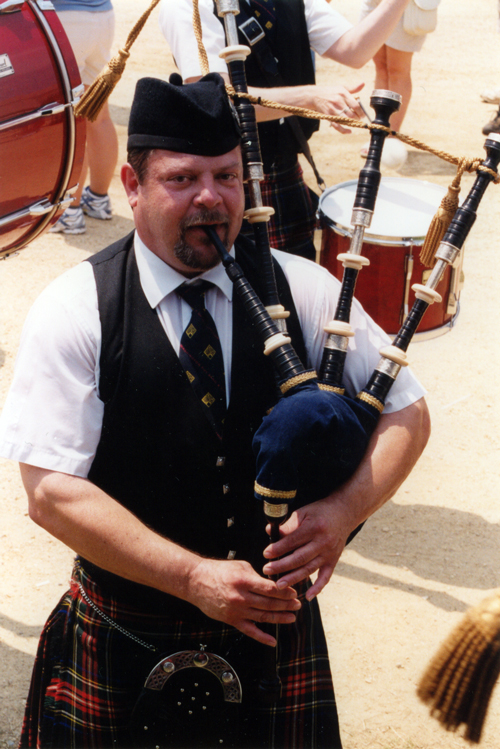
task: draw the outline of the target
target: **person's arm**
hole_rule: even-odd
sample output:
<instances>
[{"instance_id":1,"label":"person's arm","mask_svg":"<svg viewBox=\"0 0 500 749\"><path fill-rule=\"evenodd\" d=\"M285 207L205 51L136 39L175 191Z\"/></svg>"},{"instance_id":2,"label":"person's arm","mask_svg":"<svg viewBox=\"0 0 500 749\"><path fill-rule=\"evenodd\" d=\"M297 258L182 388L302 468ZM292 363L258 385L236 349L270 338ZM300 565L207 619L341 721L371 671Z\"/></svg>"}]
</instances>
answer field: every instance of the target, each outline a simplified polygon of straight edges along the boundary
<instances>
[{"instance_id":1,"label":"person's arm","mask_svg":"<svg viewBox=\"0 0 500 749\"><path fill-rule=\"evenodd\" d=\"M347 31L324 52L324 56L353 68L362 68L375 54L394 30L410 0L382 0L378 6L357 24Z\"/></svg>"},{"instance_id":2,"label":"person's arm","mask_svg":"<svg viewBox=\"0 0 500 749\"><path fill-rule=\"evenodd\" d=\"M211 618L227 623L264 644L275 645L275 639L260 629L255 622L288 623L295 621L294 612L301 607L295 592L290 586L279 591L274 582L258 575L246 561L206 559L178 545L152 531L124 507L86 479L21 463L21 474L28 497L30 517L35 522L82 556L100 567L129 580L149 586L178 597L195 605Z\"/></svg>"},{"instance_id":3,"label":"person's arm","mask_svg":"<svg viewBox=\"0 0 500 749\"><path fill-rule=\"evenodd\" d=\"M281 527L282 538L277 542L268 546L263 555L270 560L264 567L264 573L269 575L282 574L277 587L294 585L316 572L318 576L313 586L308 590L307 598L312 599L323 589L330 579L350 533L388 500L392 497L415 465L427 442L430 432L429 414L425 400L422 398L413 404L393 413L382 415L363 459L353 477L337 490L324 499L305 506L295 511Z\"/></svg>"}]
</instances>

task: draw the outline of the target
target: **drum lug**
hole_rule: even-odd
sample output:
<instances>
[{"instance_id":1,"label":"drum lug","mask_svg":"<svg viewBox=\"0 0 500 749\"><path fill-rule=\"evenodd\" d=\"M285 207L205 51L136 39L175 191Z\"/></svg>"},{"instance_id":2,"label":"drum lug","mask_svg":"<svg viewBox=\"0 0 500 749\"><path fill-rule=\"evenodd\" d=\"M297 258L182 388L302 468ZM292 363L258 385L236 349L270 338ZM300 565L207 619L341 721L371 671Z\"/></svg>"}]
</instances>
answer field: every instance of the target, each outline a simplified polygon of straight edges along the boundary
<instances>
[{"instance_id":1,"label":"drum lug","mask_svg":"<svg viewBox=\"0 0 500 749\"><path fill-rule=\"evenodd\" d=\"M36 0L36 3L39 8L43 11L50 10L55 10L53 3L49 0Z\"/></svg>"},{"instance_id":2,"label":"drum lug","mask_svg":"<svg viewBox=\"0 0 500 749\"><path fill-rule=\"evenodd\" d=\"M80 101L80 99L84 92L85 88L83 83L72 89L71 93L72 99L71 103L73 107L74 106Z\"/></svg>"},{"instance_id":3,"label":"drum lug","mask_svg":"<svg viewBox=\"0 0 500 749\"><path fill-rule=\"evenodd\" d=\"M32 216L37 216L46 214L54 208L54 205L45 199L29 207L29 214Z\"/></svg>"},{"instance_id":4,"label":"drum lug","mask_svg":"<svg viewBox=\"0 0 500 749\"><path fill-rule=\"evenodd\" d=\"M464 276L462 268L463 260L463 254L461 251L451 266L450 285L450 292L448 296L446 312L448 314L454 314L457 312L460 293L464 284Z\"/></svg>"},{"instance_id":5,"label":"drum lug","mask_svg":"<svg viewBox=\"0 0 500 749\"><path fill-rule=\"evenodd\" d=\"M45 109L40 110L40 116L43 117L51 116L60 113L64 111L68 105L66 104L61 104L57 103L53 105L50 105Z\"/></svg>"},{"instance_id":6,"label":"drum lug","mask_svg":"<svg viewBox=\"0 0 500 749\"><path fill-rule=\"evenodd\" d=\"M13 13L21 10L21 9L24 4L25 0L6 0L0 3L0 14Z\"/></svg>"}]
</instances>

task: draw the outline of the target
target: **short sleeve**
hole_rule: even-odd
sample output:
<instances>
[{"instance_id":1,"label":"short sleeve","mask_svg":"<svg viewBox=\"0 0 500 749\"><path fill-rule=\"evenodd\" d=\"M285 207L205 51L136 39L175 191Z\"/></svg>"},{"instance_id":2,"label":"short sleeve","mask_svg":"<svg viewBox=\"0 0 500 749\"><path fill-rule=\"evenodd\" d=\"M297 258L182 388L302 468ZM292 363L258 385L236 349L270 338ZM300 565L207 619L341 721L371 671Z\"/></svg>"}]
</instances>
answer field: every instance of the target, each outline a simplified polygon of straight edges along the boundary
<instances>
[{"instance_id":1,"label":"short sleeve","mask_svg":"<svg viewBox=\"0 0 500 749\"><path fill-rule=\"evenodd\" d=\"M90 263L84 262L57 279L44 290L31 309L24 325L12 383L0 420L0 454L7 458L50 470L86 477L90 468L100 436L103 411L103 405L98 396L98 365L100 350L100 325L93 271Z\"/></svg>"},{"instance_id":2,"label":"short sleeve","mask_svg":"<svg viewBox=\"0 0 500 749\"><path fill-rule=\"evenodd\" d=\"M319 55L324 55L326 51L348 31L352 28L352 24L337 11L325 0L305 0L305 6L306 20L310 45Z\"/></svg>"}]
</instances>

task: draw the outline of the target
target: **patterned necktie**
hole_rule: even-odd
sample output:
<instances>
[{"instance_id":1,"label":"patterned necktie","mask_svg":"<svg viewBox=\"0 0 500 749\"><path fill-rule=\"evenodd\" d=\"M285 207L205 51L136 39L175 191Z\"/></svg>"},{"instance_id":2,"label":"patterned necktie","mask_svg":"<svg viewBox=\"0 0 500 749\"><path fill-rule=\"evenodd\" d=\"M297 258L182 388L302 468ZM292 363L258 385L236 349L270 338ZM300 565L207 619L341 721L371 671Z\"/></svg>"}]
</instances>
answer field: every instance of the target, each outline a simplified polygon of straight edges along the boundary
<instances>
[{"instance_id":1,"label":"patterned necktie","mask_svg":"<svg viewBox=\"0 0 500 749\"><path fill-rule=\"evenodd\" d=\"M179 359L195 392L200 400L204 411L219 438L221 440L226 409L226 399L224 365L221 346L214 320L205 307L205 292L214 285L206 280L197 284L183 285L176 289L177 294L192 307L191 319L181 338Z\"/></svg>"},{"instance_id":2,"label":"patterned necktie","mask_svg":"<svg viewBox=\"0 0 500 749\"><path fill-rule=\"evenodd\" d=\"M262 27L266 32L271 40L274 38L276 27L276 13L274 0L250 0L250 8Z\"/></svg>"}]
</instances>

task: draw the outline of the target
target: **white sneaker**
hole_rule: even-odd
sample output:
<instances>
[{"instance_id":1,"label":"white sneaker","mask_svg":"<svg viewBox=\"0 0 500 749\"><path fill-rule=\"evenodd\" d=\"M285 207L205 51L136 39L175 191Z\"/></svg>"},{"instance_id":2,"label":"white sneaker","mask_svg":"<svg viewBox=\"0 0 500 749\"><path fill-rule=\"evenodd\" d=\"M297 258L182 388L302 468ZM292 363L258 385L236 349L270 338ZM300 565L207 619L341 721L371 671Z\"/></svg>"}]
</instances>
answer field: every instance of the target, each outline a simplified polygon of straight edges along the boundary
<instances>
[{"instance_id":1,"label":"white sneaker","mask_svg":"<svg viewBox=\"0 0 500 749\"><path fill-rule=\"evenodd\" d=\"M500 104L500 88L489 90L484 92L480 94L481 100L486 103L493 104Z\"/></svg>"},{"instance_id":2,"label":"white sneaker","mask_svg":"<svg viewBox=\"0 0 500 749\"><path fill-rule=\"evenodd\" d=\"M84 213L90 217L103 220L108 220L112 218L111 203L109 195L99 196L94 194L88 186L84 188L81 199L81 205Z\"/></svg>"},{"instance_id":3,"label":"white sneaker","mask_svg":"<svg viewBox=\"0 0 500 749\"><path fill-rule=\"evenodd\" d=\"M86 226L82 208L80 206L73 208L67 208L58 220L48 231L52 233L61 233L73 235L78 234L83 234L86 230Z\"/></svg>"}]
</instances>

